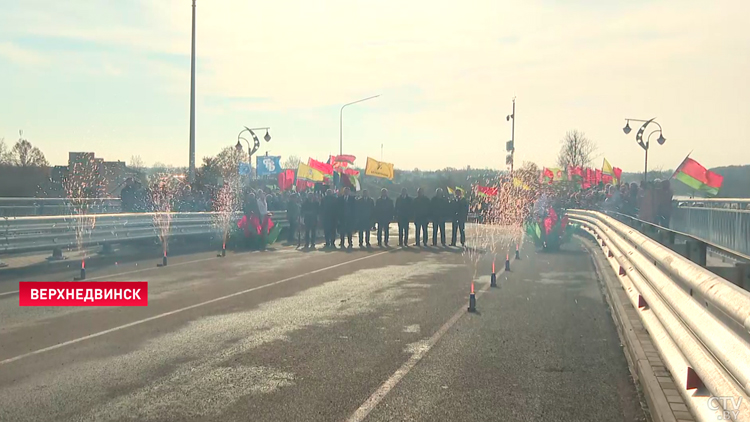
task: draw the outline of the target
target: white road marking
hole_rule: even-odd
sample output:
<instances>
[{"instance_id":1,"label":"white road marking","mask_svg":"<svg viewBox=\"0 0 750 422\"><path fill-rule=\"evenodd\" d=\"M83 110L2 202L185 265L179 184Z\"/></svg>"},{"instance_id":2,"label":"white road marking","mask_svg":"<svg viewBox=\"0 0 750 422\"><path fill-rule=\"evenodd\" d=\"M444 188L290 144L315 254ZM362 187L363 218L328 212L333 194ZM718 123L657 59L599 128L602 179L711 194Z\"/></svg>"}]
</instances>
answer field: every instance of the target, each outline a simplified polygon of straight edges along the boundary
<instances>
[{"instance_id":1,"label":"white road marking","mask_svg":"<svg viewBox=\"0 0 750 422\"><path fill-rule=\"evenodd\" d=\"M464 305L424 343L414 350L414 352L408 360L395 372L347 419L347 422L362 422L369 414L382 400L416 365L431 349L454 324L463 316L468 313L465 305ZM474 294L477 298L490 288L489 282L483 287ZM504 272L504 270L496 273L498 275Z\"/></svg>"},{"instance_id":2,"label":"white road marking","mask_svg":"<svg viewBox=\"0 0 750 422\"><path fill-rule=\"evenodd\" d=\"M464 315L469 312L463 305L445 324L426 341L422 347L418 348L404 364L395 372L347 419L347 422L362 422L369 414L396 385L401 381L431 349L454 324ZM489 283L482 288L474 293L477 298L487 291L490 287ZM526 237L522 235L519 244L523 244ZM505 269L501 269L496 275L502 274ZM515 257L510 259L515 262Z\"/></svg>"},{"instance_id":3,"label":"white road marking","mask_svg":"<svg viewBox=\"0 0 750 422\"><path fill-rule=\"evenodd\" d=\"M111 333L159 319L210 304L228 299L273 286L304 277L308 275L322 272L356 262L368 259L392 252L393 251L385 251L347 261L309 272L237 292L181 308L122 325L116 327L75 339L71 340L0 361L0 365L11 363L35 355L54 350Z\"/></svg>"}]
</instances>

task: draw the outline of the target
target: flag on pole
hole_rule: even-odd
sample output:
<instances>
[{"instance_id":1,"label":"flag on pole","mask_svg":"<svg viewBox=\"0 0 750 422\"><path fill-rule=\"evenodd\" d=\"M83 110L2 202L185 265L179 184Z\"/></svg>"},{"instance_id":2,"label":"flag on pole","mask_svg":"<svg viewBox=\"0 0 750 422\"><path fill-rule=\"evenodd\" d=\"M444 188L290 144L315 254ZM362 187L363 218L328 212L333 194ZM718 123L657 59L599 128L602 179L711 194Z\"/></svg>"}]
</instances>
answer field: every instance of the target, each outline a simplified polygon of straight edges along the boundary
<instances>
[{"instance_id":1,"label":"flag on pole","mask_svg":"<svg viewBox=\"0 0 750 422\"><path fill-rule=\"evenodd\" d=\"M315 169L303 163L300 163L297 172L297 179L315 182L322 182L324 179L324 174L318 170Z\"/></svg>"},{"instance_id":2,"label":"flag on pole","mask_svg":"<svg viewBox=\"0 0 750 422\"><path fill-rule=\"evenodd\" d=\"M723 182L723 176L708 170L696 161L687 156L675 172L672 178L676 179L696 190L702 191L709 195L714 196L718 194Z\"/></svg>"},{"instance_id":3,"label":"flag on pole","mask_svg":"<svg viewBox=\"0 0 750 422\"><path fill-rule=\"evenodd\" d=\"M477 185L476 188L477 194L481 196L497 196L499 191L500 190L496 187L487 187L479 185Z\"/></svg>"},{"instance_id":4,"label":"flag on pole","mask_svg":"<svg viewBox=\"0 0 750 422\"><path fill-rule=\"evenodd\" d=\"M388 179L393 181L394 175L394 167L392 163L387 163L378 161L368 157L366 167L365 174L369 176L379 177Z\"/></svg>"},{"instance_id":5,"label":"flag on pole","mask_svg":"<svg viewBox=\"0 0 750 422\"><path fill-rule=\"evenodd\" d=\"M313 159L309 158L308 162L308 166L314 169L319 171L325 175L333 175L333 166Z\"/></svg>"}]
</instances>

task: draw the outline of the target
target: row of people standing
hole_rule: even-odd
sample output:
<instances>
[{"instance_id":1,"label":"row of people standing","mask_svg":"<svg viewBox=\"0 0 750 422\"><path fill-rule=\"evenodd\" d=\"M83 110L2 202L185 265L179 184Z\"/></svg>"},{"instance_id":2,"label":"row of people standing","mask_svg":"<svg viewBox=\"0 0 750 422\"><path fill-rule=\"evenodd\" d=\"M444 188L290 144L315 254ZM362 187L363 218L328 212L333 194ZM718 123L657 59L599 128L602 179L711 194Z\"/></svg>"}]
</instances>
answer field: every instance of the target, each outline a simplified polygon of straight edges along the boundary
<instances>
[{"instance_id":1,"label":"row of people standing","mask_svg":"<svg viewBox=\"0 0 750 422\"><path fill-rule=\"evenodd\" d=\"M395 221L399 228L399 246L408 246L410 223L415 223L416 239L416 246L428 244L428 223L433 222L433 246L437 246L439 231L441 244L446 247L445 223L451 221L453 230L451 246L455 246L459 232L461 244L465 246L465 223L468 216L469 204L461 191L457 189L455 197L449 197L439 188L433 198L426 197L422 189L418 189L416 198L409 196L405 188L395 201L389 197L387 189L382 189L379 199L372 198L367 190L363 190L361 196L357 199L348 188L344 188L338 195L329 189L322 198L315 194L303 195L301 210L302 221L305 227L305 247L315 247L315 236L318 224L322 224L326 248L336 248L335 241L338 233L340 248L353 247L353 234L358 233L359 247L370 247L371 232L377 227L377 238L378 246L389 246L390 224Z\"/></svg>"}]
</instances>

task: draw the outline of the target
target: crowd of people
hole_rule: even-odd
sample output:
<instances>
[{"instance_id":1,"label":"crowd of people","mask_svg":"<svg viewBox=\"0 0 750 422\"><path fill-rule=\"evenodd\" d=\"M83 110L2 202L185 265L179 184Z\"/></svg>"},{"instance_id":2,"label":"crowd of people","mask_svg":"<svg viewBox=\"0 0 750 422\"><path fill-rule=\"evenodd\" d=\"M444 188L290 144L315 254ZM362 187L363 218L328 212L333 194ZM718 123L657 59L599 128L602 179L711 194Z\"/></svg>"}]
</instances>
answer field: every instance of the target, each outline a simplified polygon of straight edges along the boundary
<instances>
[{"instance_id":1,"label":"crowd of people","mask_svg":"<svg viewBox=\"0 0 750 422\"><path fill-rule=\"evenodd\" d=\"M641 181L641 183L601 184L591 188L574 190L565 188L557 191L551 188L543 189L541 196L552 203L553 208L562 209L589 209L622 213L660 226L669 227L672 211L673 192L671 188L669 180Z\"/></svg>"},{"instance_id":2,"label":"crowd of people","mask_svg":"<svg viewBox=\"0 0 750 422\"><path fill-rule=\"evenodd\" d=\"M358 196L352 193L349 187L336 191L292 193L282 195L279 206L284 202L290 227L287 233L287 242L294 242L297 235L300 244L304 240L304 248L316 248L318 228L322 228L325 249L351 249L354 245L353 237L357 233L359 248L372 248L371 241L374 233L378 247L388 247L390 243L390 225L395 222L398 226L398 246L409 246L410 225L414 224L415 246L427 246L429 241L428 224L432 223L432 246L448 245L446 237L446 223L450 222L452 226L451 246L456 246L459 241L464 247L466 242L465 227L469 212L469 203L460 189L450 196L442 189L437 189L433 197L427 197L422 189L418 189L415 196L410 196L406 189L402 189L401 194L393 200L386 189L381 189L379 197L373 198L366 189L361 191ZM269 206L267 211L253 204L269 200L266 193L251 192L246 197L244 210L249 219L257 214L262 216L273 210ZM267 227L261 226L261 234L267 233Z\"/></svg>"}]
</instances>

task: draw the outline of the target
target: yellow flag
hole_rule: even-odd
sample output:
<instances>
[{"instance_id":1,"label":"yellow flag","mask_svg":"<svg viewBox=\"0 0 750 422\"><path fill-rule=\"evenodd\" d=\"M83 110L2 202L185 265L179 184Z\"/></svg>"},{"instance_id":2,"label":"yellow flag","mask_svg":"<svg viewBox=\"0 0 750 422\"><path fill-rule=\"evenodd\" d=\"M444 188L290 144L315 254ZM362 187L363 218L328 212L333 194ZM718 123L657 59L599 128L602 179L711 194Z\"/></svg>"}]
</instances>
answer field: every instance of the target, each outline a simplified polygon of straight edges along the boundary
<instances>
[{"instance_id":1,"label":"yellow flag","mask_svg":"<svg viewBox=\"0 0 750 422\"><path fill-rule=\"evenodd\" d=\"M447 187L448 193L451 195L453 195L455 191L450 187Z\"/></svg>"},{"instance_id":2,"label":"yellow flag","mask_svg":"<svg viewBox=\"0 0 750 422\"><path fill-rule=\"evenodd\" d=\"M368 157L365 172L366 175L390 179L393 180L394 176L394 169L392 163L387 163L378 161Z\"/></svg>"},{"instance_id":3,"label":"yellow flag","mask_svg":"<svg viewBox=\"0 0 750 422\"><path fill-rule=\"evenodd\" d=\"M614 173L613 168L606 158L604 158L602 168L602 173L605 174L609 175L614 176Z\"/></svg>"},{"instance_id":4,"label":"yellow flag","mask_svg":"<svg viewBox=\"0 0 750 422\"><path fill-rule=\"evenodd\" d=\"M315 182L324 182L324 174L321 172L303 163L299 163L297 174L298 179L310 181Z\"/></svg>"},{"instance_id":5,"label":"yellow flag","mask_svg":"<svg viewBox=\"0 0 750 422\"><path fill-rule=\"evenodd\" d=\"M530 190L530 187L526 184L519 178L518 177L514 177L513 180L513 186L517 188L521 188L524 190Z\"/></svg>"}]
</instances>

